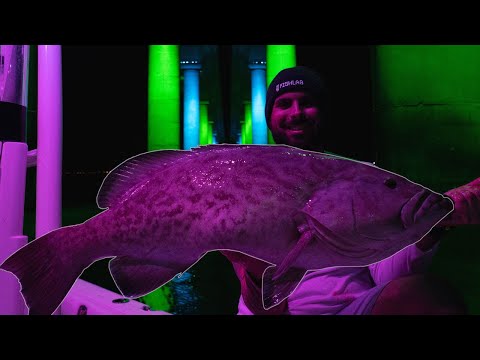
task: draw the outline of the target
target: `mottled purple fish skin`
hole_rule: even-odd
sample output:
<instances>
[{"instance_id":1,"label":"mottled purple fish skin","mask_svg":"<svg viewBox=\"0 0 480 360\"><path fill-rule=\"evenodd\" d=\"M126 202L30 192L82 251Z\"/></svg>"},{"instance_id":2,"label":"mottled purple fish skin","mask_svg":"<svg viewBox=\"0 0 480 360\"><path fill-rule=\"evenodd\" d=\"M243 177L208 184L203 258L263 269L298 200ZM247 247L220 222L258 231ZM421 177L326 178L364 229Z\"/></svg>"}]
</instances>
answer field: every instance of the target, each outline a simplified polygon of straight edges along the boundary
<instances>
[{"instance_id":1,"label":"mottled purple fish skin","mask_svg":"<svg viewBox=\"0 0 480 360\"><path fill-rule=\"evenodd\" d=\"M267 147L255 146L240 148L234 146L189 153L173 165L142 184L118 204L86 222L83 236L103 242L102 246L97 248L98 256L111 256L130 255L142 258L151 258L160 261L171 261L177 257L182 263L195 262L206 251L217 249L230 249L242 251L269 261L276 261L285 255L285 247L298 238L298 232L292 218L305 204L315 189L339 164L333 160L323 161L315 166L318 161L317 154L286 147ZM256 249L261 247L260 254Z\"/></svg>"},{"instance_id":2,"label":"mottled purple fish skin","mask_svg":"<svg viewBox=\"0 0 480 360\"><path fill-rule=\"evenodd\" d=\"M135 189L119 203L86 223L84 236L104 243L96 248L97 256L115 256L128 255L161 263L178 264L193 264L207 251L222 249L237 250L277 265L285 257L287 250L299 239L298 222L293 221L301 209L307 210L314 194L322 188L327 192L339 193L319 200L310 212L340 224L329 225L330 229L344 235L343 240L360 243L362 239L348 239L348 230L355 231L354 227L365 229L365 224L353 224L354 220L345 218L353 205L348 190L362 177L380 178L379 184L388 177L394 176L408 185L401 202L387 205L399 213L394 218L400 221L400 210L404 201L420 191L422 187L394 174L364 163L286 146L212 146L205 150L186 152L184 157L163 171L156 174ZM317 253L303 259L307 267L315 263L317 268L342 264L328 263L328 257L319 262ZM366 208L359 210L372 214L369 220L373 225L382 209L380 205L377 209ZM377 202L381 205L383 193L390 190L386 188L379 191ZM340 179L345 187L335 188Z\"/></svg>"}]
</instances>

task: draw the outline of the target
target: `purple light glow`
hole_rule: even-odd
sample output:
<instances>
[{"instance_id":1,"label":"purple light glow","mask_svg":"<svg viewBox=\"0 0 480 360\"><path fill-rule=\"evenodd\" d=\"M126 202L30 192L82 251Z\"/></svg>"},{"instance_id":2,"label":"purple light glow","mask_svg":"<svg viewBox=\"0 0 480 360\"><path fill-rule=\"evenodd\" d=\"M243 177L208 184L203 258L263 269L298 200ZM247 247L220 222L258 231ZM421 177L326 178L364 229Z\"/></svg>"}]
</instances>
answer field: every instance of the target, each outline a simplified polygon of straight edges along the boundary
<instances>
[{"instance_id":1,"label":"purple light glow","mask_svg":"<svg viewBox=\"0 0 480 360\"><path fill-rule=\"evenodd\" d=\"M61 226L61 222L62 160L62 79L61 46L57 45L40 45L38 49L38 116L37 181L36 204L36 238L52 230Z\"/></svg>"}]
</instances>

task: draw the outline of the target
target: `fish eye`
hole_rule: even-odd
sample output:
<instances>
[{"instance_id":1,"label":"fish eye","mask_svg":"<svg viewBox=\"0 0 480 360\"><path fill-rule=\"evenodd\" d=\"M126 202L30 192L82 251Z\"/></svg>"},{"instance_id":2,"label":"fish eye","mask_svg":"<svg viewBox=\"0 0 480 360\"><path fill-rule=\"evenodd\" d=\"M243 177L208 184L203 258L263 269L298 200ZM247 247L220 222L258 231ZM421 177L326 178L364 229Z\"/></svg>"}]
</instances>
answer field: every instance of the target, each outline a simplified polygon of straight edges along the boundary
<instances>
[{"instance_id":1,"label":"fish eye","mask_svg":"<svg viewBox=\"0 0 480 360\"><path fill-rule=\"evenodd\" d=\"M391 178L389 178L385 180L384 183L387 187L391 189L395 189L397 185L396 181L393 179Z\"/></svg>"}]
</instances>

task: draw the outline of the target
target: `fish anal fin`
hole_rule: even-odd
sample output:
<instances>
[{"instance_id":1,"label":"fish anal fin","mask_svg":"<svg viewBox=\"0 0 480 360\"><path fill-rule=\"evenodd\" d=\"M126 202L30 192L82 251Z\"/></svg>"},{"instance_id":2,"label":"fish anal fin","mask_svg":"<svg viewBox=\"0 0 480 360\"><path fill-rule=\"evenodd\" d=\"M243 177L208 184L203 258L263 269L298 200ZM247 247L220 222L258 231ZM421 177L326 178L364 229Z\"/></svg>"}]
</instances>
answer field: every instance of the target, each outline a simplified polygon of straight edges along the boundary
<instances>
[{"instance_id":1,"label":"fish anal fin","mask_svg":"<svg viewBox=\"0 0 480 360\"><path fill-rule=\"evenodd\" d=\"M135 298L146 295L167 283L177 275L181 273L183 269L167 267L161 265L149 263L132 257L124 256L113 258L109 263L110 272L118 288L123 295L130 298Z\"/></svg>"},{"instance_id":2,"label":"fish anal fin","mask_svg":"<svg viewBox=\"0 0 480 360\"><path fill-rule=\"evenodd\" d=\"M262 289L263 306L267 310L278 305L291 295L297 287L305 275L307 271L303 269L292 267L283 273L283 275L273 280L273 278L277 271L276 266L271 266L266 269L263 276Z\"/></svg>"}]
</instances>

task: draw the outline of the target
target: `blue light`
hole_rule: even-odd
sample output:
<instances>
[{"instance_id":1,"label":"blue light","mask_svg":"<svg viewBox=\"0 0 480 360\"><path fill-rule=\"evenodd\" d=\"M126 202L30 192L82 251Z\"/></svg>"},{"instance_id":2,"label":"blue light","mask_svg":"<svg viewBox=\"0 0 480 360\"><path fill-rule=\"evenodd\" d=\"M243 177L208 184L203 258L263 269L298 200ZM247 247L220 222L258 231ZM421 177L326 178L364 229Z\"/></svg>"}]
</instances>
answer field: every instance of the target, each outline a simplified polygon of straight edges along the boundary
<instances>
[{"instance_id":1,"label":"blue light","mask_svg":"<svg viewBox=\"0 0 480 360\"><path fill-rule=\"evenodd\" d=\"M252 138L253 144L268 144L267 126L264 111L266 99L266 83L265 64L250 64L251 74L251 84L252 106Z\"/></svg>"},{"instance_id":2,"label":"blue light","mask_svg":"<svg viewBox=\"0 0 480 360\"><path fill-rule=\"evenodd\" d=\"M199 81L199 73L198 69L184 68L184 149L189 150L194 147L199 146L200 110Z\"/></svg>"}]
</instances>

